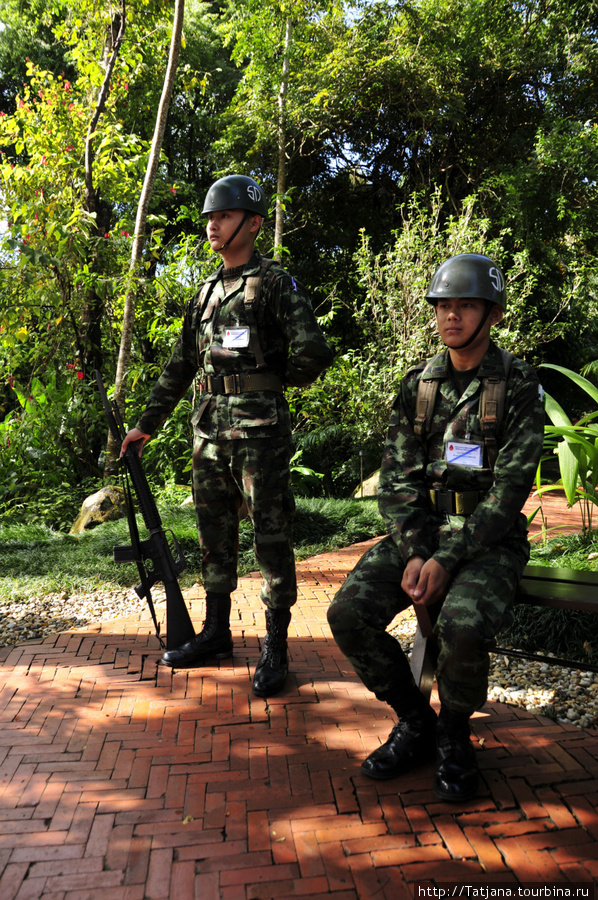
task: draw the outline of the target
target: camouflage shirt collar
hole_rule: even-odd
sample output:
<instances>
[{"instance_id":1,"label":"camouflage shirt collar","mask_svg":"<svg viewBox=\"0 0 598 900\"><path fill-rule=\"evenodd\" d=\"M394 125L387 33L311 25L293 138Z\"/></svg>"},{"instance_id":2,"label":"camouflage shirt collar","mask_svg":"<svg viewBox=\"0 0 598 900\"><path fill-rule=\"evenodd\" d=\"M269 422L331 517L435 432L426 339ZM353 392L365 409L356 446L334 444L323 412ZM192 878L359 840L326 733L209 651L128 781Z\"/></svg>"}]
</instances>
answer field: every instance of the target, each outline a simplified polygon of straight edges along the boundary
<instances>
[{"instance_id":1,"label":"camouflage shirt collar","mask_svg":"<svg viewBox=\"0 0 598 900\"><path fill-rule=\"evenodd\" d=\"M258 252L254 250L252 255L245 266L242 273L242 277L246 277L255 274L259 271L262 257ZM209 282L216 282L221 277L224 270L223 264L221 263L214 272L211 273L205 280Z\"/></svg>"},{"instance_id":2,"label":"camouflage shirt collar","mask_svg":"<svg viewBox=\"0 0 598 900\"><path fill-rule=\"evenodd\" d=\"M489 347L478 368L476 377L481 378L492 376L502 377L504 373L504 367L499 349L493 341L490 341ZM427 380L442 380L451 377L450 359L449 354L446 348L427 362L424 372L422 376Z\"/></svg>"},{"instance_id":3,"label":"camouflage shirt collar","mask_svg":"<svg viewBox=\"0 0 598 900\"><path fill-rule=\"evenodd\" d=\"M500 350L494 342L491 340L488 350L480 364L477 374L477 378L495 377L504 378L505 374L505 369Z\"/></svg>"}]
</instances>

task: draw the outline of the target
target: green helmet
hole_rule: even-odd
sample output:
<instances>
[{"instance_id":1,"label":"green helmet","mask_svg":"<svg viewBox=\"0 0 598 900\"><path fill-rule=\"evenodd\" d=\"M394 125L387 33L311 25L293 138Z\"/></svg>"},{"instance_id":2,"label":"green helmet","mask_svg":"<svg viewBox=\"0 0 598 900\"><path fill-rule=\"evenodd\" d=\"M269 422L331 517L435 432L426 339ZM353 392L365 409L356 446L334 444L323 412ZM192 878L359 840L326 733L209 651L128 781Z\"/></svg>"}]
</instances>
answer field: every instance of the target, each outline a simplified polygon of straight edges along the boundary
<instances>
[{"instance_id":1,"label":"green helmet","mask_svg":"<svg viewBox=\"0 0 598 900\"><path fill-rule=\"evenodd\" d=\"M436 271L432 278L426 299L435 305L442 299L455 298L466 298L486 300L496 304L505 310L507 305L505 279L501 270L494 261L482 254L464 253L453 257L444 262Z\"/></svg>"},{"instance_id":2,"label":"green helmet","mask_svg":"<svg viewBox=\"0 0 598 900\"><path fill-rule=\"evenodd\" d=\"M203 214L230 209L243 209L260 215L264 217L268 215L268 201L261 187L251 177L240 175L229 175L218 180L209 188L204 201Z\"/></svg>"}]
</instances>

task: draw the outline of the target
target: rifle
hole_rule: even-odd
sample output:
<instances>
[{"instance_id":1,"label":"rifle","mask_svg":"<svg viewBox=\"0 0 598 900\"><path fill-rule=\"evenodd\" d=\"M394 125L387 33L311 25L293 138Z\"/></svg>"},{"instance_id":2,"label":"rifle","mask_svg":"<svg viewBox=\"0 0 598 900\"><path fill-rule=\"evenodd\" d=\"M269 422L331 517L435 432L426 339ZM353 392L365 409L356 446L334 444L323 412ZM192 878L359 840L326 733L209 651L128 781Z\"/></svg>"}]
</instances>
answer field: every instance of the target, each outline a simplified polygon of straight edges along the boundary
<instances>
[{"instance_id":1,"label":"rifle","mask_svg":"<svg viewBox=\"0 0 598 900\"><path fill-rule=\"evenodd\" d=\"M174 649L196 636L178 581L178 576L187 566L181 547L172 531L168 531L176 554L174 556L140 460L130 444L121 459L125 469L123 476L127 514L132 546L114 546L113 557L115 562L136 562L141 582L135 589L138 596L147 600L158 638L164 648L150 590L157 581L163 581L166 593L166 649ZM126 433L117 404L109 401L100 373L96 369L95 377L113 438L120 446L125 437ZM131 481L144 522L150 537L142 541L139 537L131 489ZM152 564L149 570L146 565L148 561Z\"/></svg>"}]
</instances>

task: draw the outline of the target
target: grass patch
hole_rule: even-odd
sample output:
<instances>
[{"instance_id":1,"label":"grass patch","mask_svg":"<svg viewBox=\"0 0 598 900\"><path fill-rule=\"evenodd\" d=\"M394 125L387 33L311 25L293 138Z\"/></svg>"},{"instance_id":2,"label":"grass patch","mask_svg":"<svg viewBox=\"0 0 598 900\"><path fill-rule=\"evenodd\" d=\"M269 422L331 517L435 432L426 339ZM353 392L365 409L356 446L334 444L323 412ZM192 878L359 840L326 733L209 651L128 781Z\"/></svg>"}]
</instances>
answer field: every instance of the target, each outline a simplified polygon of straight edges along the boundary
<instances>
[{"instance_id":1,"label":"grass patch","mask_svg":"<svg viewBox=\"0 0 598 900\"><path fill-rule=\"evenodd\" d=\"M56 592L85 593L100 589L115 589L134 586L139 581L135 563L117 564L113 562L113 546L131 543L126 519L104 524L79 536L70 536L39 525L0 525L0 603L9 603ZM295 526L296 559L303 559L383 533L383 526L375 500L356 500L336 501L321 499L300 499L297 503ZM179 578L183 589L200 580L201 561L198 544L195 514L192 507L175 504L170 496L167 502L158 502L164 528L169 529L176 535L187 561L187 569ZM247 520L240 523L239 575L256 571L257 567L252 547L252 528ZM140 522L140 536L145 537L145 529Z\"/></svg>"}]
</instances>

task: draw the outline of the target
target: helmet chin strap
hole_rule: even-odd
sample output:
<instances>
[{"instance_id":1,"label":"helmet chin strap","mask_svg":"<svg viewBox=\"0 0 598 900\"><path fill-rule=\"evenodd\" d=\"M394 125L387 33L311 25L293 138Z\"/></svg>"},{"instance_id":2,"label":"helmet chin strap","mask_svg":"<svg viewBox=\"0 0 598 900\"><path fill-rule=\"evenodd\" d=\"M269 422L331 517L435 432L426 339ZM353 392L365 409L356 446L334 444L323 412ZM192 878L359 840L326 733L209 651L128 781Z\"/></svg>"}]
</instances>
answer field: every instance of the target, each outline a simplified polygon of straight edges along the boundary
<instances>
[{"instance_id":1,"label":"helmet chin strap","mask_svg":"<svg viewBox=\"0 0 598 900\"><path fill-rule=\"evenodd\" d=\"M226 251L241 229L250 216L251 212L245 209L244 214L242 219L230 238L228 239L226 243L221 246L217 251L218 252Z\"/></svg>"},{"instance_id":2,"label":"helmet chin strap","mask_svg":"<svg viewBox=\"0 0 598 900\"><path fill-rule=\"evenodd\" d=\"M478 325L470 337L461 345L451 349L458 350L462 350L469 346L477 337L488 318L494 305L492 302L487 300L486 303L486 308L482 317Z\"/></svg>"}]
</instances>

